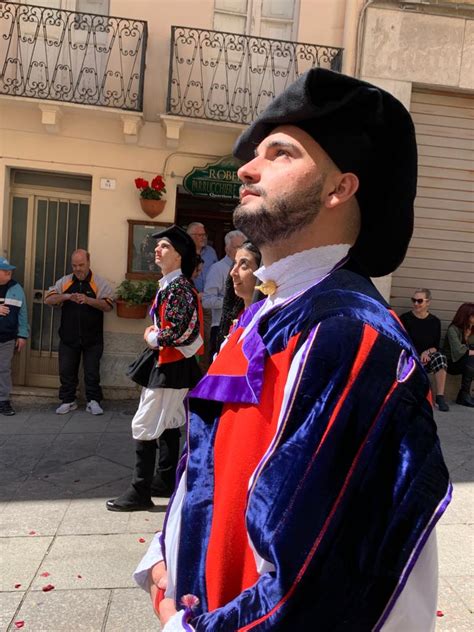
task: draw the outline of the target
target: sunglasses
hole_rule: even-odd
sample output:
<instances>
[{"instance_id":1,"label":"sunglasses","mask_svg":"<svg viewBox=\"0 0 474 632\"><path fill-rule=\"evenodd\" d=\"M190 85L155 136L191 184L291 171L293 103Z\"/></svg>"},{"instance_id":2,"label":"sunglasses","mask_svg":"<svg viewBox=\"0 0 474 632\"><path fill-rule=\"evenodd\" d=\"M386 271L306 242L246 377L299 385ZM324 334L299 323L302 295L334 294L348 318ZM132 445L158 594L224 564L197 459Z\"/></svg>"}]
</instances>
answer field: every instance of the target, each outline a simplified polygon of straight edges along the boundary
<instances>
[{"instance_id":1,"label":"sunglasses","mask_svg":"<svg viewBox=\"0 0 474 632\"><path fill-rule=\"evenodd\" d=\"M417 304L421 304L427 299L417 298L411 298L412 303Z\"/></svg>"}]
</instances>

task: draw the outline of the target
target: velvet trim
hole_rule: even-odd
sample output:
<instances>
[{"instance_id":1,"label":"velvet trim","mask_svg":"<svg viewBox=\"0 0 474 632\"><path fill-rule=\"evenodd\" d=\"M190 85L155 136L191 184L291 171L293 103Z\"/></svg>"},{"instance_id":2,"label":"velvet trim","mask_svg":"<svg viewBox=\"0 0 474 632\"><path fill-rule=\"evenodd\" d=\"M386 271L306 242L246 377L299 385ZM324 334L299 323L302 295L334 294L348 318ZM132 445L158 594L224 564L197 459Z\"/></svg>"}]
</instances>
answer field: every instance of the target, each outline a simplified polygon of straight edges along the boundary
<instances>
[{"instance_id":1,"label":"velvet trim","mask_svg":"<svg viewBox=\"0 0 474 632\"><path fill-rule=\"evenodd\" d=\"M187 471L188 489L183 505L182 528L178 558L177 599L188 593L198 596L201 602L191 623L197 631L225 632L229 630L287 631L304 628L314 620L322 630L362 632L373 629L396 597L422 544L449 500L448 477L428 400L429 382L405 333L368 281L350 271L338 270L315 288L259 320L258 330L269 358L286 347L291 337L299 333L298 367L285 386L288 404L273 442L256 468L246 506L246 528L256 553L274 570L263 573L255 584L218 609L209 613L205 581L205 561L212 521L214 488L221 482L214 479L214 444L223 404L196 398L190 400L191 415ZM237 404L242 415L256 404ZM273 384L266 382L262 389L272 389ZM404 350L408 360L399 361Z\"/></svg>"}]
</instances>

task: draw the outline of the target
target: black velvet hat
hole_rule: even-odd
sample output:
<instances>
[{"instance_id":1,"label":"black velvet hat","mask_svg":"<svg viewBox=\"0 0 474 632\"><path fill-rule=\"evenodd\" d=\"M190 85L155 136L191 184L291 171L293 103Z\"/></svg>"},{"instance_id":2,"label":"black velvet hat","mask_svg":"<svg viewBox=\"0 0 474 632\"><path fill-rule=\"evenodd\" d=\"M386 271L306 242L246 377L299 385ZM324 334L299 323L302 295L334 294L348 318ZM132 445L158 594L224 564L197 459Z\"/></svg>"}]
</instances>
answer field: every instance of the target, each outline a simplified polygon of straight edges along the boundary
<instances>
[{"instance_id":1,"label":"black velvet hat","mask_svg":"<svg viewBox=\"0 0 474 632\"><path fill-rule=\"evenodd\" d=\"M258 145L276 126L293 125L301 128L314 138L342 172L353 172L359 177L359 189L356 196L361 212L361 229L358 239L350 251L351 257L356 266L369 276L377 277L392 273L403 261L413 230L413 205L416 192L417 170L417 154L414 127L409 113L397 99L384 90L355 78L316 67L304 74L273 100L262 114L241 134L234 147L234 156L245 161L251 160Z\"/></svg>"},{"instance_id":2,"label":"black velvet hat","mask_svg":"<svg viewBox=\"0 0 474 632\"><path fill-rule=\"evenodd\" d=\"M181 256L181 269L184 275L190 279L196 266L196 248L193 240L184 229L176 225L173 225L165 229L152 234L152 237L158 239L167 239Z\"/></svg>"}]
</instances>

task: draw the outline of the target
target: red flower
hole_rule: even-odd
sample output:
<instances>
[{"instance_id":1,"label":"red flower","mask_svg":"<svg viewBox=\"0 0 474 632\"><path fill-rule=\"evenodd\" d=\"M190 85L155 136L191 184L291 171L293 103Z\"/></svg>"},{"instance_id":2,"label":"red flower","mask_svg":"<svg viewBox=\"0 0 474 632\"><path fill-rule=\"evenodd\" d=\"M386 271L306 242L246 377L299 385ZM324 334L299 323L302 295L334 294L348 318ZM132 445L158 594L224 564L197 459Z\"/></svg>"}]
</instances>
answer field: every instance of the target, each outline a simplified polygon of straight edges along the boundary
<instances>
[{"instance_id":1,"label":"red flower","mask_svg":"<svg viewBox=\"0 0 474 632\"><path fill-rule=\"evenodd\" d=\"M436 613L437 617L442 617L444 616L444 612L440 610L436 610L438 611Z\"/></svg>"},{"instance_id":2,"label":"red flower","mask_svg":"<svg viewBox=\"0 0 474 632\"><path fill-rule=\"evenodd\" d=\"M137 189L139 189L148 188L149 184L148 181L142 178L138 178L136 179L135 180L135 185Z\"/></svg>"},{"instance_id":3,"label":"red flower","mask_svg":"<svg viewBox=\"0 0 474 632\"><path fill-rule=\"evenodd\" d=\"M151 183L151 187L156 190L159 191L163 190L165 188L165 184L161 176L157 175L152 181Z\"/></svg>"},{"instance_id":4,"label":"red flower","mask_svg":"<svg viewBox=\"0 0 474 632\"><path fill-rule=\"evenodd\" d=\"M141 543L145 543L147 541L142 537L137 540Z\"/></svg>"}]
</instances>

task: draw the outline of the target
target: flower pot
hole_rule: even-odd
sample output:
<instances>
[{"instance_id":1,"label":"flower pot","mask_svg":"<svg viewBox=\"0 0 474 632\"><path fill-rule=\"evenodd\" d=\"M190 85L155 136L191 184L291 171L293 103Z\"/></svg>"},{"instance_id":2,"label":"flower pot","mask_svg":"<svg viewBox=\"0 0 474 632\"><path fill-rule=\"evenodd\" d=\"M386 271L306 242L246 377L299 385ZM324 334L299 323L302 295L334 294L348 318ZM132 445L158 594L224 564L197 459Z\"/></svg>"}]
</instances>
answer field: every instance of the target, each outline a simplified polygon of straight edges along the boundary
<instances>
[{"instance_id":1,"label":"flower pot","mask_svg":"<svg viewBox=\"0 0 474 632\"><path fill-rule=\"evenodd\" d=\"M145 214L147 214L150 218L154 218L163 212L167 200L159 199L148 199L140 198L141 207Z\"/></svg>"},{"instance_id":2,"label":"flower pot","mask_svg":"<svg viewBox=\"0 0 474 632\"><path fill-rule=\"evenodd\" d=\"M145 318L147 313L148 304L130 304L119 299L116 302L116 308L117 316L122 318L141 319Z\"/></svg>"}]
</instances>

